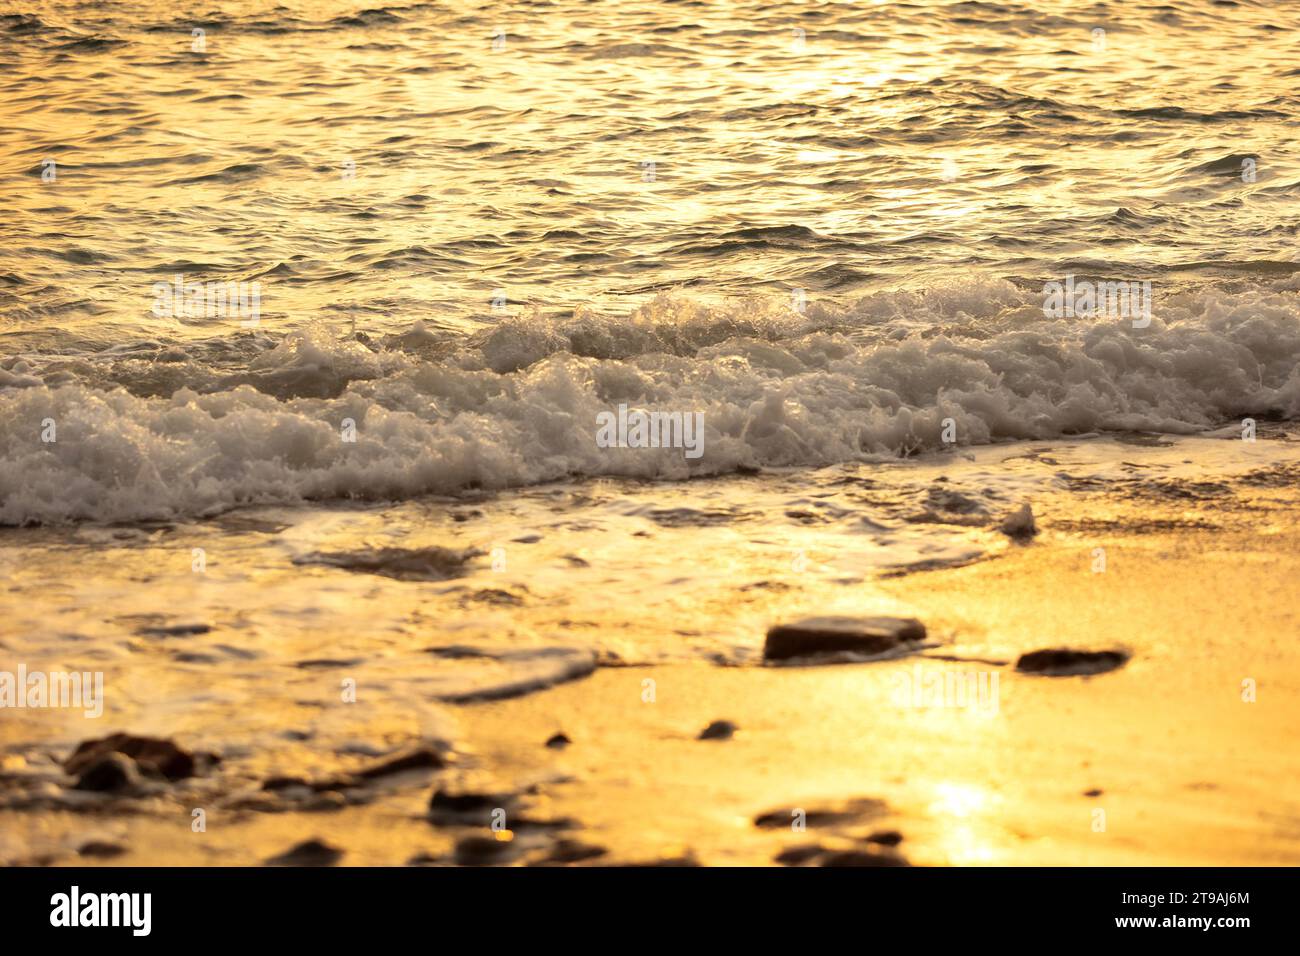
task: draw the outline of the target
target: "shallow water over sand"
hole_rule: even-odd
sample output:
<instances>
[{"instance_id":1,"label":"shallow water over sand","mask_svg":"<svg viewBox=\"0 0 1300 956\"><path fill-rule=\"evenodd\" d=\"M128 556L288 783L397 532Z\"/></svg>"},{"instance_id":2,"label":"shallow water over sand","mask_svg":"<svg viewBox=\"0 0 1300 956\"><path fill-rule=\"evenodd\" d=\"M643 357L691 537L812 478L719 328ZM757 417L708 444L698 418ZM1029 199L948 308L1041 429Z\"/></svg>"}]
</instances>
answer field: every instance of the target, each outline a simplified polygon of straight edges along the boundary
<instances>
[{"instance_id":1,"label":"shallow water over sand","mask_svg":"<svg viewBox=\"0 0 1300 956\"><path fill-rule=\"evenodd\" d=\"M1296 12L1285 5L1190 0L1156 6L1060 3L404 4L375 8L351 0L52 3L0 16L0 406L0 666L104 671L104 717L57 709L9 711L0 727L0 813L21 824L0 840L0 861L65 860L97 818L145 861L259 862L292 833L337 832L355 862L402 863L429 833L427 778L330 788L330 777L433 740L469 772L491 771L604 836L623 860L689 851L713 862L769 862L780 847L749 821L787 800L857 797L887 800L917 862L1293 862L1295 806L1275 807L1245 779L1254 759L1285 780L1293 712L1239 709L1242 675L1267 673L1272 695L1294 695L1294 596L1268 575L1292 539L1300 390L1300 262L1296 255ZM805 670L760 665L768 625L810 613L921 614L929 629L928 666L979 667L1008 677L1017 654L1062 642L1129 645L1133 663L1106 678L1020 684L1025 708L976 727L951 714L861 719L910 658ZM214 773L125 802L73 790L56 765L79 741L118 729L168 736L223 758ZM702 451L602 446L599 417L623 406L702 416ZM1151 314L1046 315L1045 283L1067 279L1151 283ZM1120 782L1144 828L1103 844L1069 829L1095 760ZM566 768L534 745L554 726L601 742ZM742 720L716 766L685 747L709 720ZM247 309L187 310L188 283L230 283ZM1190 751L1186 763L1130 730L1153 700L1166 709L1155 727ZM238 829L187 843L193 805L233 815ZM1003 520L1029 502L1043 531L1031 544L1002 533ZM626 710L644 678L669 682L663 710ZM514 860L545 851L565 826L535 825ZM1204 595L1181 579L1171 608L1153 572L1207 577ZM1214 756L1237 732L1254 741L1216 776ZM1179 739L1207 699L1215 733ZM1213 830L1203 856L1188 847L1179 823ZM1119 548L1119 574L1096 572L1097 549ZM453 860L439 830L429 859ZM1100 714L1099 744L1078 728Z\"/></svg>"}]
</instances>

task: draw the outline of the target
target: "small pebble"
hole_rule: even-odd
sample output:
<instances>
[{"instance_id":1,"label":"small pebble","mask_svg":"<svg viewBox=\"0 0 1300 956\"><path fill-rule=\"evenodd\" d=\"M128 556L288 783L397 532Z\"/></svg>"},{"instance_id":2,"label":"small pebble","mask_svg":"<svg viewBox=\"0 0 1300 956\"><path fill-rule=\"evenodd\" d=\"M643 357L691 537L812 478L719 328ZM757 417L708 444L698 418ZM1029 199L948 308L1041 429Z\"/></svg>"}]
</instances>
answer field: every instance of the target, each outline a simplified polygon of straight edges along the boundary
<instances>
[{"instance_id":1,"label":"small pebble","mask_svg":"<svg viewBox=\"0 0 1300 956\"><path fill-rule=\"evenodd\" d=\"M79 847L78 852L82 857L101 858L109 858L118 856L128 852L126 848L118 844L106 841L98 841L92 840Z\"/></svg>"},{"instance_id":2,"label":"small pebble","mask_svg":"<svg viewBox=\"0 0 1300 956\"><path fill-rule=\"evenodd\" d=\"M697 739L704 740L726 740L732 738L738 727L732 722L725 720L719 720L711 723L700 733Z\"/></svg>"}]
</instances>

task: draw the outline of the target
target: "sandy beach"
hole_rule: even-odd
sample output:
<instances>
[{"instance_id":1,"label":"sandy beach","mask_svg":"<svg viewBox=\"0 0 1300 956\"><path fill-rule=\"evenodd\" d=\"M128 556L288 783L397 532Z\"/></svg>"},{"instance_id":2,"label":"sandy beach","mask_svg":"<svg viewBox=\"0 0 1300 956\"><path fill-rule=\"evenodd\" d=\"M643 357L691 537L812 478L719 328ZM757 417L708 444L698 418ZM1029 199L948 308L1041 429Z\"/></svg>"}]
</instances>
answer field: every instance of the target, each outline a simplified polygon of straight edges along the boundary
<instances>
[{"instance_id":1,"label":"sandy beach","mask_svg":"<svg viewBox=\"0 0 1300 956\"><path fill-rule=\"evenodd\" d=\"M529 558L530 593L485 560L439 586L339 568L320 572L366 588L404 624L387 637L328 623L307 635L284 634L277 658L229 664L282 595L269 570L227 572L244 605L205 617L160 615L151 637L110 612L132 589L166 590L166 575L137 573L182 553L200 527L155 532L155 541L122 541L122 556L95 576L100 602L69 593L61 615L107 670L106 714L95 721L56 710L13 712L3 725L2 851L6 863L259 864L306 842L300 861L367 865L478 863L690 863L732 865L908 862L915 865L1294 864L1300 856L1300 809L1285 790L1297 770L1295 696L1300 681L1293 582L1300 553L1296 512L1300 446L1277 428L1253 444L1227 438L1168 439L1151 436L1003 446L897 466L890 494L937 487L973 491L994 472L1030 489L1039 534L1017 542L990 526L934 512L915 525L941 527L979 552L971 557L950 541L945 567L847 572L824 527L789 518L789 536L772 542L769 523L719 522L724 501L756 508L787 479L769 474L678 487L694 505L649 533L638 569L671 562L680 585L656 605L642 577L625 579L623 591L595 593L596 572L560 558L601 551L601 531L567 534L552 578L538 572L553 556ZM811 613L914 614L929 630L924 646L864 661L774 667L760 659L765 626ZM169 738L191 754L216 753L219 763L185 780L148 784L132 795L81 792L59 765L90 728ZM513 626L535 634L537 690L518 687L518 670L469 654L454 680L441 670L452 646L491 647L497 603L508 605ZM1125 651L1127 664L1094 676L1047 676L1017 671L1020 655L1047 647ZM606 632L591 667L562 655L566 631L589 643L593 627ZM481 523L517 521L522 500L480 499ZM436 765L364 776L370 768L425 747ZM818 499L835 505L867 485L836 468L820 481L850 491ZM36 586L37 568L11 564L11 595ZM801 545L807 560L795 569L769 560ZM735 725L730 737L697 739L716 720ZM6 531L4 555L35 534ZM462 538L483 540L473 521L453 524ZM708 572L718 561L734 569L729 586ZM343 703L334 689L353 678L356 702ZM714 641L712 662L681 650ZM473 800L429 810L433 794ZM544 580L564 589L564 602L548 601ZM709 540L686 554L674 539ZM193 831L193 809L204 809L206 829ZM253 579L267 608L246 600ZM857 546L839 529L840 551Z\"/></svg>"},{"instance_id":2,"label":"sandy beach","mask_svg":"<svg viewBox=\"0 0 1300 956\"><path fill-rule=\"evenodd\" d=\"M169 871L158 890L159 936L191 912L181 891L214 876L244 903L205 896L222 913L292 910L317 876L349 902L423 919L437 881L517 880L519 872L413 872L412 867L1292 867L1300 863L1300 10L1265 0L19 0L0 10L0 867L239 867L237 874ZM43 930L79 924L70 869L11 875ZM1126 868L1094 896L1024 896L1022 910L1095 922L1128 917ZM298 874L243 867L396 867L392 893L343 882L371 872ZM1268 914L1204 909L1167 899L1171 918L1244 926ZM970 908L1005 907L986 870L962 878ZM1205 886L1211 907L1248 902L1250 886Z\"/></svg>"}]
</instances>

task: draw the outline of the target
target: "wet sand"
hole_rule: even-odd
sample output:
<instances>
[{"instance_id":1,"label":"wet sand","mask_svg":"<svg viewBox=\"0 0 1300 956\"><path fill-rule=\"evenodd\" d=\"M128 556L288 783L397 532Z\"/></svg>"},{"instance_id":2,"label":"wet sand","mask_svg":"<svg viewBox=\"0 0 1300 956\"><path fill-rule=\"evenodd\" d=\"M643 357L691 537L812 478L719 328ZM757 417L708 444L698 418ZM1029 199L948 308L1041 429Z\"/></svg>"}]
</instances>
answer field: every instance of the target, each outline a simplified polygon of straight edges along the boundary
<instances>
[{"instance_id":1,"label":"wet sand","mask_svg":"<svg viewBox=\"0 0 1300 956\"><path fill-rule=\"evenodd\" d=\"M703 863L751 864L771 861L782 849L814 842L833 848L858 847L869 834L896 829L906 837L898 849L915 864L1104 865L1294 865L1300 858L1300 806L1287 790L1300 765L1293 743L1300 728L1294 594L1300 538L1293 522L1285 528L1105 535L1112 567L1094 577L1087 552L1064 543L1035 547L994 562L907 578L893 587L925 620L941 620L965 635L941 652L1012 661L1022 652L1045 646L1130 647L1135 658L1119 671L1090 677L1039 677L1000 667L998 711L898 707L890 672L915 668L917 661L797 668L672 667L602 671L586 683L480 709L473 724L487 763L561 768L577 777L557 803L589 824L593 839L645 859L691 847ZM820 808L863 797L885 800L888 811L799 833L755 827L755 816L782 807ZM560 759L545 759L537 741L554 726L575 740ZM740 729L730 742L694 740L709 720L730 718ZM925 673L987 669L987 665L924 660ZM641 703L641 681L656 680L657 703ZM1257 679L1257 702L1242 702L1242 680ZM1105 831L1094 830L1098 809L1105 812ZM532 739L519 735L520 726L539 729Z\"/></svg>"},{"instance_id":2,"label":"wet sand","mask_svg":"<svg viewBox=\"0 0 1300 956\"><path fill-rule=\"evenodd\" d=\"M158 544L143 544L101 573L102 605L71 600L64 630L102 653L110 689L105 716L94 723L62 711L9 711L0 725L0 854L6 863L259 864L311 838L326 842L343 865L425 863L805 863L1294 865L1300 858L1300 807L1287 788L1300 769L1300 650L1296 649L1300 448L1279 432L1251 447L1221 439L1039 444L982 449L973 461L915 463L907 481L975 488L984 464L1018 456L1040 533L1012 542L992 524L952 525L979 553L965 565L957 546L942 551L951 567L845 572L844 562L768 522L744 533L782 552L802 543L807 564L756 574L769 557L722 546L734 526L700 524L701 501L715 495L759 509L769 478L679 488L696 506L683 529L665 521L654 552L692 585L658 605L629 578L617 594L591 589L551 603L539 573L521 606L503 605L517 628L510 653L550 647L568 627L571 671L562 681L545 653L527 662L555 686L503 699L450 700L467 688L501 688L484 674L519 673L511 659L462 657L445 649L502 642L477 616L430 611L461 606L479 582L415 583L327 568L310 571L345 581L340 595L293 578L323 609L315 634L274 633L275 605L207 608L212 634L121 637L109 584L161 559ZM928 626L927 644L889 659L810 666L766 666L760 661L764 627L812 612L915 615ZM170 738L191 752L215 751L221 763L196 776L118 795L79 791L58 766L77 742L118 730ZM401 629L330 628L356 581L390 603L406 593L417 622L413 653L399 652ZM1020 654L1055 647L1127 651L1126 665L1094 676L1041 676L1016 670ZM32 586L42 561L35 532L9 532L10 627L58 606L22 610L11 595ZM899 696L950 674L982 675L994 697ZM423 744L441 765L361 778L359 772ZM594 559L601 540L578 528L537 545ZM255 646L261 655L236 666L176 661L178 643L200 657ZM116 598L142 607L151 592L159 621L176 620L157 582ZM480 669L466 679L410 674L421 661ZM358 674L358 703L334 707L341 675ZM429 818L431 793L473 799ZM724 719L737 727L726 739L697 739L706 726ZM277 600L292 585L244 567ZM30 659L25 642L9 632L5 655ZM655 564L633 554L626 561L656 583ZM233 638L230 622L242 615L256 626ZM52 565L76 559L45 541ZM15 562L15 542L25 543L32 561ZM576 666L582 645L591 648L592 667ZM504 503L478 502L490 522ZM205 830L194 832L193 809L204 809ZM328 850L294 859L335 862ZM224 596L253 594L229 581ZM501 593L524 594L506 577Z\"/></svg>"}]
</instances>

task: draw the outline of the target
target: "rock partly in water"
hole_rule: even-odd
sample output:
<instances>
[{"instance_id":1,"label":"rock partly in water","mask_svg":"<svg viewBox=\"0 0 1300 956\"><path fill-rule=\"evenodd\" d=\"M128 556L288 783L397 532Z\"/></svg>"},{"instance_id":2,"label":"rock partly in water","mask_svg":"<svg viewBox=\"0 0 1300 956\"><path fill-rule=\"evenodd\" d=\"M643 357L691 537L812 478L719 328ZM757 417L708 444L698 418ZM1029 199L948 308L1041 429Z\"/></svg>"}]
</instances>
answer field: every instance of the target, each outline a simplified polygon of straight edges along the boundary
<instances>
[{"instance_id":1,"label":"rock partly in water","mask_svg":"<svg viewBox=\"0 0 1300 956\"><path fill-rule=\"evenodd\" d=\"M88 763L79 763L80 772L74 789L85 791L112 793L123 793L133 791L139 787L141 780L140 775L135 763L131 758L119 753L109 752Z\"/></svg>"},{"instance_id":2,"label":"rock partly in water","mask_svg":"<svg viewBox=\"0 0 1300 956\"><path fill-rule=\"evenodd\" d=\"M319 839L311 839L296 845L287 851L266 861L268 865L289 866L330 866L336 864L346 852Z\"/></svg>"},{"instance_id":3,"label":"rock partly in water","mask_svg":"<svg viewBox=\"0 0 1300 956\"><path fill-rule=\"evenodd\" d=\"M726 740L731 738L738 728L733 722L725 720L718 720L711 723L701 731L697 739L702 740Z\"/></svg>"},{"instance_id":4,"label":"rock partly in water","mask_svg":"<svg viewBox=\"0 0 1300 956\"><path fill-rule=\"evenodd\" d=\"M107 754L117 753L130 757L143 773L173 781L184 779L194 775L196 766L195 757L178 746L172 740L136 736L124 733L117 733L105 738L82 742L64 764L64 769L75 776Z\"/></svg>"},{"instance_id":5,"label":"rock partly in water","mask_svg":"<svg viewBox=\"0 0 1300 956\"><path fill-rule=\"evenodd\" d=\"M1036 535L1038 531L1033 513L1029 504L1025 503L1018 509L1008 515L1001 524L1000 529L1006 535L1014 539L1024 541Z\"/></svg>"},{"instance_id":6,"label":"rock partly in water","mask_svg":"<svg viewBox=\"0 0 1300 956\"><path fill-rule=\"evenodd\" d=\"M1100 674L1119 668L1127 662L1130 656L1127 652L1122 650L1090 651L1063 648L1038 650L1024 654L1017 660L1016 669L1023 673L1047 676L1072 676Z\"/></svg>"},{"instance_id":7,"label":"rock partly in water","mask_svg":"<svg viewBox=\"0 0 1300 956\"><path fill-rule=\"evenodd\" d=\"M925 625L915 618L880 616L869 617L827 616L810 618L771 627L768 632L764 649L764 660L781 661L819 655L849 653L874 655L896 650L906 644L923 641L926 636Z\"/></svg>"}]
</instances>

